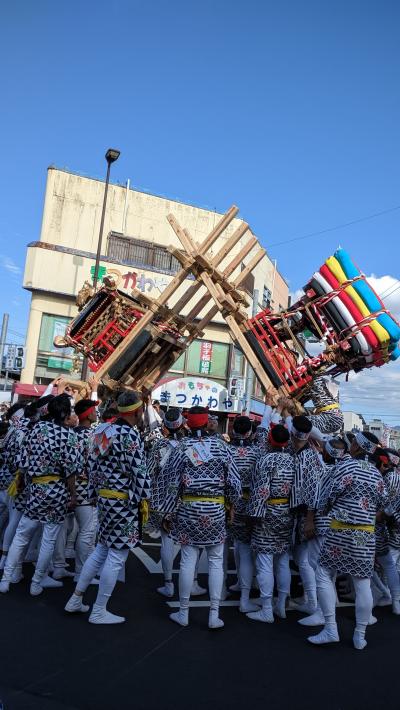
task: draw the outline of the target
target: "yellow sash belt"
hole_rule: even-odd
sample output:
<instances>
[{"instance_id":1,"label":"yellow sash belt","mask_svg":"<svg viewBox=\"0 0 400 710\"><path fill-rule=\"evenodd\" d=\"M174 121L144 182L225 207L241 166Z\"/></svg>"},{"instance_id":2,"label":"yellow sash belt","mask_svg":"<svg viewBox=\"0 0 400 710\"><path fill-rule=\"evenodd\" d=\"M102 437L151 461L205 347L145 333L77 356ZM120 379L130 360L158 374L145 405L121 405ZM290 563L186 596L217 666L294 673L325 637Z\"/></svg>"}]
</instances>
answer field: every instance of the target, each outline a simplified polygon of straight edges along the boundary
<instances>
[{"instance_id":1,"label":"yellow sash belt","mask_svg":"<svg viewBox=\"0 0 400 710\"><path fill-rule=\"evenodd\" d=\"M284 504L289 502L289 498L272 498L268 500L267 503L274 505L280 504Z\"/></svg>"},{"instance_id":2,"label":"yellow sash belt","mask_svg":"<svg viewBox=\"0 0 400 710\"><path fill-rule=\"evenodd\" d=\"M32 481L30 481L34 484L37 484L46 485L50 483L55 482L60 480L60 476L58 475L49 475L47 476L36 476L32 477Z\"/></svg>"},{"instance_id":3,"label":"yellow sash belt","mask_svg":"<svg viewBox=\"0 0 400 710\"><path fill-rule=\"evenodd\" d=\"M10 497L15 498L18 494L18 487L22 476L22 472L18 469L15 474L14 478L10 484L7 490L7 493Z\"/></svg>"},{"instance_id":4,"label":"yellow sash belt","mask_svg":"<svg viewBox=\"0 0 400 710\"><path fill-rule=\"evenodd\" d=\"M316 414L318 414L335 409L339 409L339 405L337 404L330 404L316 409Z\"/></svg>"},{"instance_id":5,"label":"yellow sash belt","mask_svg":"<svg viewBox=\"0 0 400 710\"><path fill-rule=\"evenodd\" d=\"M331 520L330 525L331 528L337 530L358 530L370 533L374 533L375 529L375 525L364 525L347 523L335 520Z\"/></svg>"},{"instance_id":6,"label":"yellow sash belt","mask_svg":"<svg viewBox=\"0 0 400 710\"><path fill-rule=\"evenodd\" d=\"M214 496L216 497L208 496L198 496L184 495L181 500L186 503L189 502L209 502L221 504L225 504L225 498L222 496Z\"/></svg>"},{"instance_id":7,"label":"yellow sash belt","mask_svg":"<svg viewBox=\"0 0 400 710\"><path fill-rule=\"evenodd\" d=\"M126 492L113 490L111 489L100 489L99 492L99 496L104 498L113 499L128 500L128 493Z\"/></svg>"}]
</instances>

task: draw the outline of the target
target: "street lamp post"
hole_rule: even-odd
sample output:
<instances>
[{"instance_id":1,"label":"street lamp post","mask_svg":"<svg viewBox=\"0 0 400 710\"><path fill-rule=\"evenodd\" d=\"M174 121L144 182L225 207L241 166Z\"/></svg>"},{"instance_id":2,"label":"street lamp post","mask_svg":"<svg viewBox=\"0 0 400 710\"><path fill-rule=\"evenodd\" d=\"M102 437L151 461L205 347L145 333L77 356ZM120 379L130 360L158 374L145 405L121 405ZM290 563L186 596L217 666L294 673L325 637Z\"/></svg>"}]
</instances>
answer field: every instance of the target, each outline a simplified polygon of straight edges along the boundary
<instances>
[{"instance_id":1,"label":"street lamp post","mask_svg":"<svg viewBox=\"0 0 400 710\"><path fill-rule=\"evenodd\" d=\"M100 259L103 233L108 191L110 172L111 164L117 160L120 155L120 151L111 148L106 151L105 157L107 162L107 170L103 202L101 220L100 225L98 242L95 266L93 281L93 287L95 292L97 285Z\"/></svg>"},{"instance_id":2,"label":"street lamp post","mask_svg":"<svg viewBox=\"0 0 400 710\"><path fill-rule=\"evenodd\" d=\"M101 252L103 233L106 208L109 183L111 164L120 158L120 150L109 148L104 156L107 162L107 169L103 202L98 241L95 265L93 280L93 288L95 293L97 288L99 269ZM84 358L82 369L82 380L86 380L87 376L88 366L87 359Z\"/></svg>"}]
</instances>

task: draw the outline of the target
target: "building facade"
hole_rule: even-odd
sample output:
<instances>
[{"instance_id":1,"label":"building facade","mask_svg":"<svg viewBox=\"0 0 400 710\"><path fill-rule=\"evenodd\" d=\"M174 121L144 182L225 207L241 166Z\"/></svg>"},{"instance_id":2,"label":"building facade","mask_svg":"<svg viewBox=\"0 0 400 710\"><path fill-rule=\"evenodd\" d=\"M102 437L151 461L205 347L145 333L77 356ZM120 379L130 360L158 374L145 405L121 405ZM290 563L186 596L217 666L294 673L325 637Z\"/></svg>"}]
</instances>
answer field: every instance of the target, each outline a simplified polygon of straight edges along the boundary
<instances>
[{"instance_id":1,"label":"building facade","mask_svg":"<svg viewBox=\"0 0 400 710\"><path fill-rule=\"evenodd\" d=\"M363 431L364 429L365 423L362 415L353 412L347 411L343 411L344 425L344 431Z\"/></svg>"},{"instance_id":2,"label":"building facade","mask_svg":"<svg viewBox=\"0 0 400 710\"><path fill-rule=\"evenodd\" d=\"M61 351L53 346L54 336L63 334L68 323L77 313L75 298L82 285L93 278L105 182L51 167L48 170L40 239L28 245L23 286L32 293L26 345L26 364L21 376L21 383L46 384L60 372L71 373L72 353L68 350ZM120 289L128 291L135 287L154 298L164 290L180 266L167 249L168 245L182 247L166 218L172 212L183 227L187 228L196 241L202 241L213 228L221 214L117 185L109 185L104 227L99 279L111 273L118 281ZM194 342L175 364L170 374L179 377L197 376L209 378L228 389L232 378L246 379L246 366L242 353L234 347L223 319L218 314L206 329L203 340ZM277 310L286 308L288 303L288 286L272 261L266 255L244 285L249 294L258 293L258 311L267 306ZM236 218L215 246L215 253L242 221ZM240 240L232 254L239 253L244 243ZM253 395L261 397L261 389L256 385ZM246 265L240 263L233 277ZM189 281L181 286L183 292ZM247 264L253 253L246 258Z\"/></svg>"}]
</instances>

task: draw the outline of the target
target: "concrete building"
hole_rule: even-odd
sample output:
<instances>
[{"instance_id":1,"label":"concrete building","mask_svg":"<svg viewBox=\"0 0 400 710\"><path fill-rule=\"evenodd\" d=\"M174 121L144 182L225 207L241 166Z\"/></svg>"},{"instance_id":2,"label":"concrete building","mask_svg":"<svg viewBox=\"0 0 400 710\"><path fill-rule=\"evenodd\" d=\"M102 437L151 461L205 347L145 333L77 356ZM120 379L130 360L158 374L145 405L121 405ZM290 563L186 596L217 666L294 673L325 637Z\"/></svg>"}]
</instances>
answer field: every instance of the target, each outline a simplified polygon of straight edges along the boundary
<instances>
[{"instance_id":1,"label":"concrete building","mask_svg":"<svg viewBox=\"0 0 400 710\"><path fill-rule=\"evenodd\" d=\"M53 345L55 335L63 334L70 319L76 315L75 297L84 282L93 276L105 182L51 167L48 171L40 239L28 245L23 286L32 293L26 344L26 364L21 376L21 383L46 384L62 370L69 372L72 366L71 352L56 350ZM221 216L214 212L117 185L109 185L99 278L111 272L119 281L119 288L128 290L135 287L155 298L168 284L180 266L165 248L169 245L182 247L165 217L172 212L183 227L187 228L196 241L202 241ZM246 378L244 356L233 346L227 327L218 314L206 330L203 341L212 343L211 371L205 373L201 368L201 342L196 340L176 363L171 374L182 377L201 373L227 388L232 377ZM273 309L286 309L288 302L288 286L272 261L266 255L246 282L246 289L251 295L256 288L259 295L259 310L269 306ZM236 218L214 247L216 252L242 221ZM243 244L241 239L233 252L238 254ZM254 391L255 398L262 396L257 384ZM233 276L244 267L240 264ZM187 288L187 281L180 288Z\"/></svg>"},{"instance_id":2,"label":"concrete building","mask_svg":"<svg viewBox=\"0 0 400 710\"><path fill-rule=\"evenodd\" d=\"M363 431L365 423L362 415L353 412L347 411L343 411L344 423L344 431L353 431L357 430L359 431Z\"/></svg>"},{"instance_id":3,"label":"concrete building","mask_svg":"<svg viewBox=\"0 0 400 710\"><path fill-rule=\"evenodd\" d=\"M375 418L372 421L367 423L364 430L376 435L381 442L385 437L385 431L386 427L382 420Z\"/></svg>"}]
</instances>

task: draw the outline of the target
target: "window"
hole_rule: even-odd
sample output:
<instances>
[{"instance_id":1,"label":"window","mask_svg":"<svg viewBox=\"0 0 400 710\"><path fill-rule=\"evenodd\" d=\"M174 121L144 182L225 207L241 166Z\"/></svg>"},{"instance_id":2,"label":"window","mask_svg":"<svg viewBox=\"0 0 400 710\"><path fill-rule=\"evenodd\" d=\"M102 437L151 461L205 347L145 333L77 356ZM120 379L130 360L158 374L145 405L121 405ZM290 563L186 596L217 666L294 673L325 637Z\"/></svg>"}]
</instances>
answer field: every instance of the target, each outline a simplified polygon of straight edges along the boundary
<instances>
[{"instance_id":1,"label":"window","mask_svg":"<svg viewBox=\"0 0 400 710\"><path fill-rule=\"evenodd\" d=\"M271 302L271 297L272 293L268 287L264 285L263 290L262 306L264 310L265 309L270 308Z\"/></svg>"},{"instance_id":2,"label":"window","mask_svg":"<svg viewBox=\"0 0 400 710\"><path fill-rule=\"evenodd\" d=\"M144 268L149 267L157 271L166 272L173 274L179 271L181 266L177 259L164 247L155 243L123 236L122 234L111 232L108 237L107 246L107 256L118 261L128 265L139 266Z\"/></svg>"}]
</instances>

